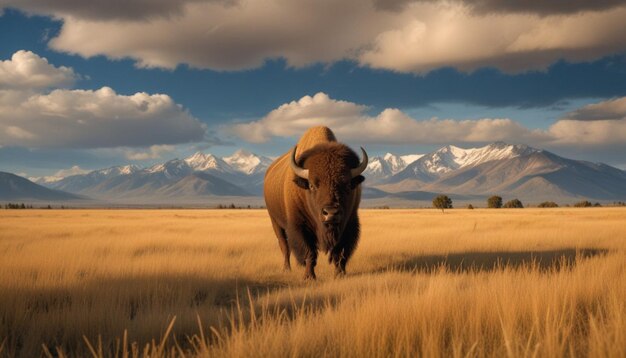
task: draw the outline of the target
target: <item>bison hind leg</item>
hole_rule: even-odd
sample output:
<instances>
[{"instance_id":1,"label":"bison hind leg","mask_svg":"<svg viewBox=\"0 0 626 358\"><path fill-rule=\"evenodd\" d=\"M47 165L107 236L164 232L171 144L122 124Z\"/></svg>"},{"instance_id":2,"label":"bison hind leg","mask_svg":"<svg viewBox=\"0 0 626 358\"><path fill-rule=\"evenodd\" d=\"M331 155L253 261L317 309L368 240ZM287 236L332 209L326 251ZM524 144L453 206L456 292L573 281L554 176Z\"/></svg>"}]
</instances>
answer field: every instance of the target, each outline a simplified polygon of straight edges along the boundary
<instances>
[{"instance_id":1,"label":"bison hind leg","mask_svg":"<svg viewBox=\"0 0 626 358\"><path fill-rule=\"evenodd\" d=\"M285 230L272 218L272 225L278 240L281 251L283 255L284 261L283 268L286 272L291 270L290 259L290 249Z\"/></svg>"}]
</instances>

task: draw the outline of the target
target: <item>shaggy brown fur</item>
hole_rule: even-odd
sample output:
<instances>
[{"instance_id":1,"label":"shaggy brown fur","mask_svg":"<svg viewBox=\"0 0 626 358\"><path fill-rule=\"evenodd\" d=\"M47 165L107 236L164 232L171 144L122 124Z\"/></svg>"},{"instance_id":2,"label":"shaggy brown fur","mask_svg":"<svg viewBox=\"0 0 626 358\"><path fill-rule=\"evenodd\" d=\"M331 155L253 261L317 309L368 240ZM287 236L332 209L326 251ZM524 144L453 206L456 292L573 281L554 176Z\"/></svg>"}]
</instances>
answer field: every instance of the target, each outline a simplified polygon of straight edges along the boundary
<instances>
[{"instance_id":1,"label":"shaggy brown fur","mask_svg":"<svg viewBox=\"0 0 626 358\"><path fill-rule=\"evenodd\" d=\"M316 127L308 130L299 141L296 157L299 166L309 170L309 180L303 179L295 175L290 166L291 150L278 158L268 169L265 177L264 192L266 204L281 249L284 256L284 268L290 270L290 253L292 250L299 263L306 266L305 279L315 279L314 267L317 261L318 249L329 254L329 261L334 264L337 274L344 274L346 264L356 247L359 237L359 221L357 212L360 201L362 176L351 178L350 170L357 167L360 161L357 155L347 146L337 142L331 130L325 127ZM332 223L323 223L322 209L329 206L338 207L340 219Z\"/></svg>"}]
</instances>

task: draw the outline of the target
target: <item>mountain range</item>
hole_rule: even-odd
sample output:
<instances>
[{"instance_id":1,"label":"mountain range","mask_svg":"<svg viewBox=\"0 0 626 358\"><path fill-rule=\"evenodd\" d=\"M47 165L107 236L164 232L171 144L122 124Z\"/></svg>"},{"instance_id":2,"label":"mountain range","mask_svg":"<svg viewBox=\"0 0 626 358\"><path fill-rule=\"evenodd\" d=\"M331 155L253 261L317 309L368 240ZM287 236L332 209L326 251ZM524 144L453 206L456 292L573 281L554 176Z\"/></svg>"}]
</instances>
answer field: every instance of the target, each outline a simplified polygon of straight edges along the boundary
<instances>
[{"instance_id":1,"label":"mountain range","mask_svg":"<svg viewBox=\"0 0 626 358\"><path fill-rule=\"evenodd\" d=\"M244 150L239 150L231 156L220 158L213 155L198 152L185 159L175 159L145 168L130 165L114 167L93 171L86 174L74 175L55 181L39 181L39 183L48 187L72 193L77 193L97 199L113 200L123 198L172 198L206 196L260 196L262 192L263 177L266 169L273 162L270 158L259 156Z\"/></svg>"},{"instance_id":2,"label":"mountain range","mask_svg":"<svg viewBox=\"0 0 626 358\"><path fill-rule=\"evenodd\" d=\"M508 198L518 198L524 201L536 202L545 200L570 201L585 199L609 201L626 199L626 172L608 165L564 158L550 152L523 145L516 145L497 142L481 147L466 149L449 145L427 154L398 155L391 153L371 157L365 173L364 199L382 203L386 201L429 201L439 193L449 194L454 200L467 201L483 200L487 196L496 194ZM118 166L66 177L59 180L40 178L35 182L53 190L106 201L156 199L168 202L184 202L188 199L201 200L224 197L258 197L262 196L263 176L272 159L243 150L239 150L232 155L220 158L214 155L198 152L184 159L175 159L144 168L131 165ZM0 195L1 200L7 195Z\"/></svg>"},{"instance_id":3,"label":"mountain range","mask_svg":"<svg viewBox=\"0 0 626 358\"><path fill-rule=\"evenodd\" d=\"M487 196L496 194L523 199L529 201L556 200L569 200L583 198L607 201L626 198L626 172L605 164L567 159L547 151L534 148L524 145L512 145L500 142L496 142L480 148L464 149L449 145L419 158L394 175L384 178L373 184L379 189L389 192L401 192L420 191Z\"/></svg>"}]
</instances>

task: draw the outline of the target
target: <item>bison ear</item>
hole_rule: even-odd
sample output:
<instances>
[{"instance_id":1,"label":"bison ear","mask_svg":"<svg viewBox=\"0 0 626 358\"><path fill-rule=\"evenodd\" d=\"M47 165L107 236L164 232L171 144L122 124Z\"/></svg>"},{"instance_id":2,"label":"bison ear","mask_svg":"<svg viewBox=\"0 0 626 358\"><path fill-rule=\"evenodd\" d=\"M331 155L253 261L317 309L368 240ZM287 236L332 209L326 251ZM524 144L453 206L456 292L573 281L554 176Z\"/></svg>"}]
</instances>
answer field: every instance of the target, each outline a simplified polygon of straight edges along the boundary
<instances>
[{"instance_id":1,"label":"bison ear","mask_svg":"<svg viewBox=\"0 0 626 358\"><path fill-rule=\"evenodd\" d=\"M366 179L361 175L359 175L351 179L351 188L354 189Z\"/></svg>"},{"instance_id":2,"label":"bison ear","mask_svg":"<svg viewBox=\"0 0 626 358\"><path fill-rule=\"evenodd\" d=\"M306 179L296 176L294 180L293 180L296 185L301 188L305 189L309 189L309 181Z\"/></svg>"}]
</instances>

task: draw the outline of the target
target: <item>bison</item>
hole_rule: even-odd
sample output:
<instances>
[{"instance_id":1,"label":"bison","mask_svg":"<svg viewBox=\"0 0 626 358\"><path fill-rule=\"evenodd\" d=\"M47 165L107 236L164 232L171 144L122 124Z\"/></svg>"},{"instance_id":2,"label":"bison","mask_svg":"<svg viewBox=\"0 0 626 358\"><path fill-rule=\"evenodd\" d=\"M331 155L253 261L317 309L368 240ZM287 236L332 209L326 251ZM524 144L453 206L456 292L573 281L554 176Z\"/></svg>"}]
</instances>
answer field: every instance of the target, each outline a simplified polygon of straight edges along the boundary
<instances>
[{"instance_id":1,"label":"bison","mask_svg":"<svg viewBox=\"0 0 626 358\"><path fill-rule=\"evenodd\" d=\"M306 131L295 147L275 160L267 170L264 183L264 197L274 231L284 258L284 270L290 270L290 252L293 252L299 264L305 266L305 279L316 279L315 268L319 250L328 254L329 262L334 265L336 275L345 275L345 268L358 243L360 231L358 211L361 195L361 183L365 180L361 173L366 169L368 162L368 155L362 147L362 160L360 161L356 153L347 146L337 141L332 131L326 127L315 127Z\"/></svg>"}]
</instances>

